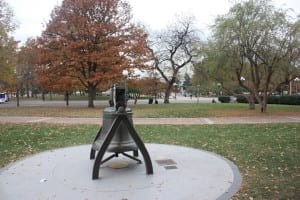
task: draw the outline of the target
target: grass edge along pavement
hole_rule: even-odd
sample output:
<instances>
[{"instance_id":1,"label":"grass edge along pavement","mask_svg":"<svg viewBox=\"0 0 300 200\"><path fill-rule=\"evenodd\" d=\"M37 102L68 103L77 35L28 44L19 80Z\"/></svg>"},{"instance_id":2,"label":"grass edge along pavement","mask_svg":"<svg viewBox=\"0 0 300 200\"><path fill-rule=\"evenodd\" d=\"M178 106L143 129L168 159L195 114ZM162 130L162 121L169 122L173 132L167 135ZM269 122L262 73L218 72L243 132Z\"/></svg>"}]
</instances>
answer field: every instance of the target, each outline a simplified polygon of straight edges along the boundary
<instances>
[{"instance_id":1,"label":"grass edge along pavement","mask_svg":"<svg viewBox=\"0 0 300 200\"><path fill-rule=\"evenodd\" d=\"M209 151L216 153L234 162L237 166L242 174L243 182L240 190L232 199L299 199L300 192L299 189L300 181L299 177L300 171L300 157L299 150L300 142L300 123L285 123L283 124L262 124L240 125L192 125L186 126L182 125L178 126L174 125L137 125L136 128L139 134L146 143L159 143L186 146ZM0 157L1 167L20 158L39 152L52 149L83 144L90 144L99 128L97 125L64 125L42 124L2 124L0 127Z\"/></svg>"}]
</instances>

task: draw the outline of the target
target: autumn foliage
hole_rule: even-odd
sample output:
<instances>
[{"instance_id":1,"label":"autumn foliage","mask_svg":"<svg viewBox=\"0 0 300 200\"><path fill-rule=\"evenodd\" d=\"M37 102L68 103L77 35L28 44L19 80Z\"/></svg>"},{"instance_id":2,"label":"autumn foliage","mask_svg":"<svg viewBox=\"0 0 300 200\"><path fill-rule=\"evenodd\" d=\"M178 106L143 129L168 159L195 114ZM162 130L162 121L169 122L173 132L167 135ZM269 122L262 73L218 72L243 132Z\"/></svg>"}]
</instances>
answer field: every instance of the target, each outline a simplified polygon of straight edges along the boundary
<instances>
[{"instance_id":1,"label":"autumn foliage","mask_svg":"<svg viewBox=\"0 0 300 200\"><path fill-rule=\"evenodd\" d=\"M46 29L38 40L37 47L39 51L39 57L38 61L40 73L48 78L53 77L59 80L63 77L67 80L74 79L78 81L86 90L89 94L89 107L94 107L93 101L97 90L102 86L106 86L122 78L122 70L126 69L130 71L136 68L144 67L148 57L148 51L146 47L146 43L147 35L142 28L131 23L130 5L124 1L114 0L64 0L61 6L55 8L51 15L51 19L47 25Z\"/></svg>"},{"instance_id":2,"label":"autumn foliage","mask_svg":"<svg viewBox=\"0 0 300 200\"><path fill-rule=\"evenodd\" d=\"M146 95L149 97L153 97L155 98L159 96L159 94L163 93L167 87L167 83L163 82L157 78L153 77L146 77L142 79L133 79L129 80L129 94L131 98L134 98L134 96L138 96L139 97L142 93L142 95Z\"/></svg>"}]
</instances>

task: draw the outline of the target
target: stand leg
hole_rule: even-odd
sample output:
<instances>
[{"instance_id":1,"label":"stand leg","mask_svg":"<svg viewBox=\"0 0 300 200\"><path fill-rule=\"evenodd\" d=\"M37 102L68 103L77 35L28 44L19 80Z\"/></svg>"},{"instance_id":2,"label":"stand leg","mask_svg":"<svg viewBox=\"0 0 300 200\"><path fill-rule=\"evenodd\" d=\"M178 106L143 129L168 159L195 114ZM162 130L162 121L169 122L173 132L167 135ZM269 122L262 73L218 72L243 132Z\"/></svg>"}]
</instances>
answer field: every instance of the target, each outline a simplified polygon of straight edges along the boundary
<instances>
[{"instance_id":1,"label":"stand leg","mask_svg":"<svg viewBox=\"0 0 300 200\"><path fill-rule=\"evenodd\" d=\"M92 148L94 147L91 147L90 156L90 160L91 160L95 158L95 155L96 151ZM101 133L102 127L101 127L96 136L93 142L94 143L99 137Z\"/></svg>"},{"instance_id":2,"label":"stand leg","mask_svg":"<svg viewBox=\"0 0 300 200\"><path fill-rule=\"evenodd\" d=\"M99 177L99 172L102 159L113 137L116 131L120 124L121 120L121 118L117 117L114 121L112 126L108 132L108 134L106 135L102 144L95 160L93 170L92 179L98 179Z\"/></svg>"},{"instance_id":3,"label":"stand leg","mask_svg":"<svg viewBox=\"0 0 300 200\"><path fill-rule=\"evenodd\" d=\"M91 147L90 154L90 160L91 160L95 159L95 155L96 151L92 148Z\"/></svg>"},{"instance_id":4,"label":"stand leg","mask_svg":"<svg viewBox=\"0 0 300 200\"><path fill-rule=\"evenodd\" d=\"M127 117L128 116L123 115L122 116L118 116L122 119L123 122L127 127L130 134L137 145L143 156L146 167L146 173L149 174L153 174L153 169L151 160L148 152L143 142L140 138L132 125L129 121Z\"/></svg>"}]
</instances>

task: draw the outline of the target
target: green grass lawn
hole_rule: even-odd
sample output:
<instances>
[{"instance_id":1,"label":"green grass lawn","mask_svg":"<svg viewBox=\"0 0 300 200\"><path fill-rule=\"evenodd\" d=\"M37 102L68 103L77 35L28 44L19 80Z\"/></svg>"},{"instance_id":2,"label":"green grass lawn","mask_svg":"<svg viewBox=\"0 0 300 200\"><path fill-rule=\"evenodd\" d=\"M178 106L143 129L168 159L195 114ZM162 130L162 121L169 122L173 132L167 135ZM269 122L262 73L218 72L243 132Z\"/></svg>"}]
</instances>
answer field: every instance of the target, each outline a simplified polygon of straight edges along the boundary
<instances>
[{"instance_id":1,"label":"green grass lawn","mask_svg":"<svg viewBox=\"0 0 300 200\"><path fill-rule=\"evenodd\" d=\"M242 173L243 182L240 190L233 199L300 199L300 156L299 152L300 142L300 124L292 123L285 124L220 125L171 126L167 125L140 125L135 127L145 142L150 143L159 143L181 145L214 152L221 155L234 162ZM82 144L90 144L94 138L100 126L90 125L64 125L30 124L0 124L0 168L25 156L46 150ZM256 110L249 110L247 104L153 104L151 105L135 105L131 107L135 117L141 118L146 117L155 118L160 117L164 118L175 117L222 117L233 116L237 117L248 116L274 116L295 115L300 116L300 106L274 105L268 105L268 113L259 113L258 105ZM97 107L93 109L85 107L71 107L29 107L9 108L1 107L0 116L82 117L101 117L104 107Z\"/></svg>"},{"instance_id":2,"label":"green grass lawn","mask_svg":"<svg viewBox=\"0 0 300 200\"><path fill-rule=\"evenodd\" d=\"M300 199L300 156L299 152L300 142L300 124L294 123L288 123L286 124L227 125L206 125L180 126L158 125L142 125L136 126L137 131L145 142L150 143L159 143L181 145L214 152L223 156L232 161L238 166L243 178L243 182L240 191L235 195L233 199ZM17 124L1 124L0 129L0 166L3 167L9 163L28 155L39 152L51 149L82 144L90 144L93 140L99 127L94 125L75 125Z\"/></svg>"},{"instance_id":3,"label":"green grass lawn","mask_svg":"<svg viewBox=\"0 0 300 200\"><path fill-rule=\"evenodd\" d=\"M256 110L249 110L247 104L200 104L190 104L168 104L136 105L132 105L131 108L134 114L134 117L141 118L159 118L186 117L190 118L205 117L221 117L234 116L238 117L245 116L269 116L296 115L300 115L300 106L278 105L268 105L268 111L265 113L260 113L258 104ZM4 107L0 107L1 111L0 116L30 116L53 117L101 117L103 109L108 106L91 108L83 107L71 107L73 106L65 107L24 107L12 107L8 108Z\"/></svg>"}]
</instances>

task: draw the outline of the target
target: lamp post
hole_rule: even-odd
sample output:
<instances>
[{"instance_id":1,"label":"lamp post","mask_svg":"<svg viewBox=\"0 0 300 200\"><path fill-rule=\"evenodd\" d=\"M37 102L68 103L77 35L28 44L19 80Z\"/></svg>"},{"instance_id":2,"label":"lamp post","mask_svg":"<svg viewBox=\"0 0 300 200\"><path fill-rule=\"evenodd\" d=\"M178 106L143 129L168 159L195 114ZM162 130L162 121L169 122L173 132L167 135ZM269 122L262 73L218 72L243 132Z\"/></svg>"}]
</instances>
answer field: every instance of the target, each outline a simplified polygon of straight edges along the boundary
<instances>
[{"instance_id":1,"label":"lamp post","mask_svg":"<svg viewBox=\"0 0 300 200\"><path fill-rule=\"evenodd\" d=\"M125 79L124 83L125 85L124 84L125 88L125 105L127 108L128 94L127 81L128 75L128 71L127 70L123 70L122 72L122 76L123 75Z\"/></svg>"},{"instance_id":2,"label":"lamp post","mask_svg":"<svg viewBox=\"0 0 300 200\"><path fill-rule=\"evenodd\" d=\"M221 83L217 83L218 91L218 95L217 95L219 98L221 91L220 93Z\"/></svg>"},{"instance_id":3,"label":"lamp post","mask_svg":"<svg viewBox=\"0 0 300 200\"><path fill-rule=\"evenodd\" d=\"M241 83L240 87L242 88L242 92L244 95L244 90L245 88L243 86L245 82L246 79L242 76L240 78Z\"/></svg>"}]
</instances>

